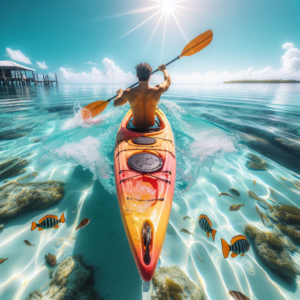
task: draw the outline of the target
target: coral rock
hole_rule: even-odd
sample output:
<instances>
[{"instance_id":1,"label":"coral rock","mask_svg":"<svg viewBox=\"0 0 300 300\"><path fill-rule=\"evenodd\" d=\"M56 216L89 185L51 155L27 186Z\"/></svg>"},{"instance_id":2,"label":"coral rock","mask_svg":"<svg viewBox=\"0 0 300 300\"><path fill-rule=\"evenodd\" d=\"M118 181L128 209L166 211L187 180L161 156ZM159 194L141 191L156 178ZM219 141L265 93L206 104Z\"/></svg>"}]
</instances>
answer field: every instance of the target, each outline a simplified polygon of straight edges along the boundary
<instances>
[{"instance_id":1,"label":"coral rock","mask_svg":"<svg viewBox=\"0 0 300 300\"><path fill-rule=\"evenodd\" d=\"M37 182L21 184L13 181L5 185L0 188L0 221L11 218L25 211L36 209L43 209L55 204L61 200L64 196L64 183L59 181L55 181Z\"/></svg>"},{"instance_id":2,"label":"coral rock","mask_svg":"<svg viewBox=\"0 0 300 300\"><path fill-rule=\"evenodd\" d=\"M26 300L44 300L48 299L59 300L100 300L100 298L96 291L91 288L94 267L86 266L82 261L82 255L76 255L76 256L68 258L64 260L58 265L57 269L54 274L54 277L50 283L49 288L42 294L37 290L29 294Z\"/></svg>"},{"instance_id":3,"label":"coral rock","mask_svg":"<svg viewBox=\"0 0 300 300\"><path fill-rule=\"evenodd\" d=\"M300 210L298 207L291 205L283 205L279 207L278 207L274 213L273 214L273 218L274 216L277 220L286 225L291 225L295 226L299 231L300 229Z\"/></svg>"},{"instance_id":4,"label":"coral rock","mask_svg":"<svg viewBox=\"0 0 300 300\"><path fill-rule=\"evenodd\" d=\"M244 229L245 234L254 240L254 248L258 255L261 259L271 270L277 274L283 279L290 283L294 282L298 272L297 267L293 262L290 256L286 250L284 245L282 241L273 233L260 231L259 229L255 227L250 225L246 225Z\"/></svg>"},{"instance_id":5,"label":"coral rock","mask_svg":"<svg viewBox=\"0 0 300 300\"><path fill-rule=\"evenodd\" d=\"M151 296L152 300L200 300L204 299L204 294L200 287L190 280L188 276L177 266L174 266L166 268L161 267L156 271L152 280L153 286L153 291Z\"/></svg>"}]
</instances>

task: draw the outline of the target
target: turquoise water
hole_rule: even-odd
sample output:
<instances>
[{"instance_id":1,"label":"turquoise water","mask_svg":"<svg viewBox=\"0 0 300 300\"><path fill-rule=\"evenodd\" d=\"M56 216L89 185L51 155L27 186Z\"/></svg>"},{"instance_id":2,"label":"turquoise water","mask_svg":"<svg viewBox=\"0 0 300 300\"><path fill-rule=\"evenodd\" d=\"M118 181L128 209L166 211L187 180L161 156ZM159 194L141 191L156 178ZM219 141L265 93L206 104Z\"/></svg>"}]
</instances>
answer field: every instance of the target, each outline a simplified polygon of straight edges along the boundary
<instances>
[{"instance_id":1,"label":"turquoise water","mask_svg":"<svg viewBox=\"0 0 300 300\"><path fill-rule=\"evenodd\" d=\"M230 242L231 238L244 232L244 225L252 225L265 232L274 232L274 224L263 222L257 213L255 205L270 218L270 211L267 204L276 207L287 203L300 208L300 105L299 98L300 86L296 84L205 84L199 85L173 85L163 97L160 106L169 120L175 137L177 164L176 186L169 224L160 262L162 266L178 265L198 284L204 288L207 299L231 299L228 290L236 290L244 293L251 299L300 299L299 275L289 284L265 264L255 250L254 243L250 238L251 247L245 256L225 259L222 254L220 238ZM48 271L44 264L44 256L49 252L56 255L58 262L71 255L82 254L85 263L95 267L95 289L104 299L142 299L141 281L130 251L120 215L113 176L113 154L116 132L129 106L117 108L109 105L104 113L87 124L81 120L78 110L92 101L109 98L121 86L117 85L68 85L49 87L0 88L0 164L17 157L25 158L30 162L19 175L1 176L0 186L6 185L5 180L23 183L56 180L64 182L65 194L61 201L45 209L30 209L6 220L0 219L0 224L6 224L0 235L0 259L9 256L9 260L0 265L0 299L24 299L35 289L46 290L50 281ZM56 229L40 232L30 230L31 222L36 222L47 214L61 215L64 211L67 222ZM207 214L217 232L215 243L200 228L197 221L200 214ZM289 248L288 253L293 264L298 268L300 257L298 252ZM83 217L92 220L85 229L75 232L75 227ZM240 197L218 196L222 192L229 193L228 187L239 190ZM229 211L229 206L240 203L245 205L238 211ZM247 195L249 189L265 201L257 201ZM24 239L36 244L34 248L24 245ZM183 227L193 232L193 236L180 232ZM193 219L183 220L187 214ZM284 238L291 244L290 239L284 234Z\"/></svg>"}]
</instances>

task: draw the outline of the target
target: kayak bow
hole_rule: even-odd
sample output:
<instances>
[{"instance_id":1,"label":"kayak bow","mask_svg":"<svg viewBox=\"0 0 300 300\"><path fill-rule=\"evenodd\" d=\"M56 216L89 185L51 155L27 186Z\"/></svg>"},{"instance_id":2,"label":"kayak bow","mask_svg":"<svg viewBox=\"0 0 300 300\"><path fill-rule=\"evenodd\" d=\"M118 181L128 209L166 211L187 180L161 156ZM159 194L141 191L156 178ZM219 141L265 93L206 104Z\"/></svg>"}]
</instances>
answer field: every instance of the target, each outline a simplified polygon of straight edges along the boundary
<instances>
[{"instance_id":1,"label":"kayak bow","mask_svg":"<svg viewBox=\"0 0 300 300\"><path fill-rule=\"evenodd\" d=\"M173 136L170 125L166 117L160 109L156 109L156 115L160 122L160 127L157 131L153 130L144 130L144 132L135 132L126 128L128 122L132 116L131 110L126 114L120 126L116 140L114 158L115 179L119 205L124 226L132 253L138 269L141 276L144 281L150 281L152 278L161 253L168 224L173 197L175 183L176 171L175 148Z\"/></svg>"}]
</instances>

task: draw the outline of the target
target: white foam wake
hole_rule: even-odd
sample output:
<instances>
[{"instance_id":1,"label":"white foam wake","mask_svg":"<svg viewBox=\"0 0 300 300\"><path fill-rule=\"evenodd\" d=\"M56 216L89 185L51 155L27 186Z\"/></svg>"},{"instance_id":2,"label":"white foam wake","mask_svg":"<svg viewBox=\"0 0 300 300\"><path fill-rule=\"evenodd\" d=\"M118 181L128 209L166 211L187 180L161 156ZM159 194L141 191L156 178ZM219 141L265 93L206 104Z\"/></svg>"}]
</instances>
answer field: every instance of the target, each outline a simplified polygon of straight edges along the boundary
<instances>
[{"instance_id":1,"label":"white foam wake","mask_svg":"<svg viewBox=\"0 0 300 300\"><path fill-rule=\"evenodd\" d=\"M110 173L109 168L104 158L100 156L99 151L100 145L100 141L96 138L89 136L76 143L69 143L64 145L57 149L49 150L52 155L60 160L61 159L73 160L77 164L81 165L84 169L88 169L94 174L94 179L99 178L103 178L105 179L109 177Z\"/></svg>"},{"instance_id":2,"label":"white foam wake","mask_svg":"<svg viewBox=\"0 0 300 300\"><path fill-rule=\"evenodd\" d=\"M89 127L92 125L101 123L105 118L106 120L107 115L100 115L96 117L85 120L83 119L80 110L81 112L82 107L78 104L75 103L75 105L73 108L74 113L74 117L65 121L65 122L61 128L64 131L66 131L74 129L78 127Z\"/></svg>"}]
</instances>

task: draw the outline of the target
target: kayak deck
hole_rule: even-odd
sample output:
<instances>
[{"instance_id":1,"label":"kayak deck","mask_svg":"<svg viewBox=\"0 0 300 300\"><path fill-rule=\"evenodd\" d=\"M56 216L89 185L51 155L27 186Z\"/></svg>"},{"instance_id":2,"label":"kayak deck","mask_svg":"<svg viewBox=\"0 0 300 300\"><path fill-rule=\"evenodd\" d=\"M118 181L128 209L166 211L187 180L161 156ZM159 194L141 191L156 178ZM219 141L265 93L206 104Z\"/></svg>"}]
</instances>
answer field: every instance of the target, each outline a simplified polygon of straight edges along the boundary
<instances>
[{"instance_id":1,"label":"kayak deck","mask_svg":"<svg viewBox=\"0 0 300 300\"><path fill-rule=\"evenodd\" d=\"M124 226L131 249L137 266L143 280L150 281L154 273L163 245L168 223L173 197L176 173L175 149L173 135L169 124L165 116L162 111L158 108L156 115L160 121L161 126L160 131L139 133L127 129L126 126L129 120L133 116L131 110L127 113L122 122L116 140L114 159L115 163L115 178L119 204ZM151 238L148 246L145 240L145 232L151 232ZM145 144L148 138L152 138L151 144ZM127 163L130 159L134 161L134 164ZM158 168L151 169L156 164ZM146 171L142 170L146 167ZM146 255L148 252L150 257Z\"/></svg>"}]
</instances>

